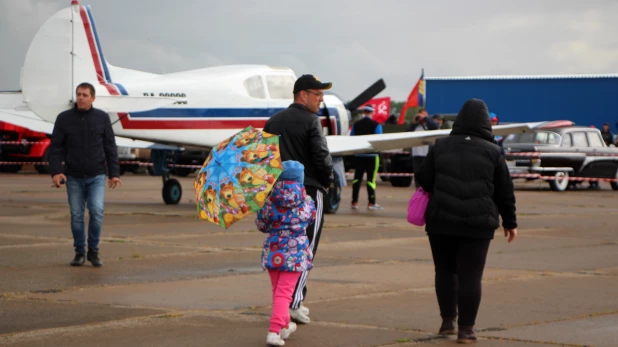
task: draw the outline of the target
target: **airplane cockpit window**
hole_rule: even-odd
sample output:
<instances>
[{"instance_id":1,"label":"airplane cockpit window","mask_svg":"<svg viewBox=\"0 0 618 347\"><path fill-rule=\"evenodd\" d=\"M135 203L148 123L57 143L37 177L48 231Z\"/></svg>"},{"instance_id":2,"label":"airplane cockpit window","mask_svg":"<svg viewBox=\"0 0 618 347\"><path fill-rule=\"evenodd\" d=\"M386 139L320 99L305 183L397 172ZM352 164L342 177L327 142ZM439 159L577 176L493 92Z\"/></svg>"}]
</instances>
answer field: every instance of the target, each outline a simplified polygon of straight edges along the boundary
<instances>
[{"instance_id":1,"label":"airplane cockpit window","mask_svg":"<svg viewBox=\"0 0 618 347\"><path fill-rule=\"evenodd\" d=\"M251 97L261 99L265 99L266 95L263 82L261 76L257 75L258 76L253 76L248 78L244 81L244 85L247 92Z\"/></svg>"},{"instance_id":2,"label":"airplane cockpit window","mask_svg":"<svg viewBox=\"0 0 618 347\"><path fill-rule=\"evenodd\" d=\"M288 75L271 75L266 77L266 82L269 93L271 99L293 99L293 89L295 81L295 77Z\"/></svg>"}]
</instances>

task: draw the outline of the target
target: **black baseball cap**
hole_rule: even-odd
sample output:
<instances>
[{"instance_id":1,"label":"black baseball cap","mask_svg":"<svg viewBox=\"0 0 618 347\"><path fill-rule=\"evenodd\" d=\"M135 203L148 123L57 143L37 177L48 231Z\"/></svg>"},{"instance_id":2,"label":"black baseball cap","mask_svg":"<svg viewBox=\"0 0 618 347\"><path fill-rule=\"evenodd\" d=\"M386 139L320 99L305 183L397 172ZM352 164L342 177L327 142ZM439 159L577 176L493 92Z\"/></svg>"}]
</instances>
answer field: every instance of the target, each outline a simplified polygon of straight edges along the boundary
<instances>
[{"instance_id":1,"label":"black baseball cap","mask_svg":"<svg viewBox=\"0 0 618 347\"><path fill-rule=\"evenodd\" d=\"M329 83L324 83L319 80L313 75L309 74L305 74L297 79L294 85L293 94L303 90L316 89L328 90L332 87L332 83L328 82Z\"/></svg>"}]
</instances>

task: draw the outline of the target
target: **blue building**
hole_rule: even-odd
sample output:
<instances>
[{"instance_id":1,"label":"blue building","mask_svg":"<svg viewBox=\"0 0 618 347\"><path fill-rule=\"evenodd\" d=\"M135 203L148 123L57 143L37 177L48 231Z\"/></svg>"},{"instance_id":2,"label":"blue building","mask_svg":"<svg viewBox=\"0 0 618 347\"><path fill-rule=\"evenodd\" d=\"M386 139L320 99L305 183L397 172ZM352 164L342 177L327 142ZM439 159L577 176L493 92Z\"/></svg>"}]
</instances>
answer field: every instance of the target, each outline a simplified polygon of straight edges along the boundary
<instances>
[{"instance_id":1,"label":"blue building","mask_svg":"<svg viewBox=\"0 0 618 347\"><path fill-rule=\"evenodd\" d=\"M602 127L603 123L608 122L613 133L618 127L618 74L609 74L605 75L560 75L538 76L488 76L466 77L426 77L427 110L431 113L456 114L465 101L471 98L479 98L486 102L490 111L498 115L500 122L526 122L560 120L571 120L578 125Z\"/></svg>"}]
</instances>

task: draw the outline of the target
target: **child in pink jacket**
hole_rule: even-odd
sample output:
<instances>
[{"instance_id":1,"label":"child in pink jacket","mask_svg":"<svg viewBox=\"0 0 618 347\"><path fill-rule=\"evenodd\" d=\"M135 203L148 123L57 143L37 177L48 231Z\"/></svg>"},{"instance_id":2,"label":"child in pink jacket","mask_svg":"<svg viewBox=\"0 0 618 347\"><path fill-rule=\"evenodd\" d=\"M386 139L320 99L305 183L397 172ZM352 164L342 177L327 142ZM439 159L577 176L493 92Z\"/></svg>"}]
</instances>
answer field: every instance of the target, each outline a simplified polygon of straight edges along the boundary
<instances>
[{"instance_id":1,"label":"child in pink jacket","mask_svg":"<svg viewBox=\"0 0 618 347\"><path fill-rule=\"evenodd\" d=\"M273 293L273 305L269 331L267 335L267 344L273 346L283 346L285 341L296 328L296 324L291 322L288 309L291 302L295 286L302 272L311 269L313 256L306 233L306 228L315 218L315 205L310 196L306 194L303 183L304 179L304 166L296 161L283 161L284 170L264 205L257 215L256 224L261 232L268 233L262 254L262 267L269 272Z\"/></svg>"}]
</instances>

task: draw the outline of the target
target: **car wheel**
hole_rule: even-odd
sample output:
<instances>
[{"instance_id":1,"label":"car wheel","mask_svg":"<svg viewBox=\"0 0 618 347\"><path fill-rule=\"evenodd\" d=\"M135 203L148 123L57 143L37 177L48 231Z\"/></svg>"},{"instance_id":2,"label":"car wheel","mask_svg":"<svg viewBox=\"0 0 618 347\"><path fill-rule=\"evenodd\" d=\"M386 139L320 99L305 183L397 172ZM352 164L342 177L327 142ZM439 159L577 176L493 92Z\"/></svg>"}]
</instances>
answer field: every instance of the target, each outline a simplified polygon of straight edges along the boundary
<instances>
[{"instance_id":1,"label":"car wheel","mask_svg":"<svg viewBox=\"0 0 618 347\"><path fill-rule=\"evenodd\" d=\"M618 182L610 182L611 188L614 190L618 190ZM614 178L617 179L618 179L618 170Z\"/></svg>"},{"instance_id":2,"label":"car wheel","mask_svg":"<svg viewBox=\"0 0 618 347\"><path fill-rule=\"evenodd\" d=\"M49 168L48 164L42 164L40 165L34 165L35 170L40 174L49 174ZM41 162L48 162L49 160L49 153L48 155L49 148L45 150L44 154L41 159Z\"/></svg>"},{"instance_id":3,"label":"car wheel","mask_svg":"<svg viewBox=\"0 0 618 347\"><path fill-rule=\"evenodd\" d=\"M412 183L412 177L398 177L394 176L396 177L391 177L390 182L393 187L410 187Z\"/></svg>"},{"instance_id":4,"label":"car wheel","mask_svg":"<svg viewBox=\"0 0 618 347\"><path fill-rule=\"evenodd\" d=\"M568 188L569 184L569 176L568 172L557 172L554 176L555 179L549 181L549 183L551 190L556 191L560 191L560 192L564 191Z\"/></svg>"}]
</instances>

